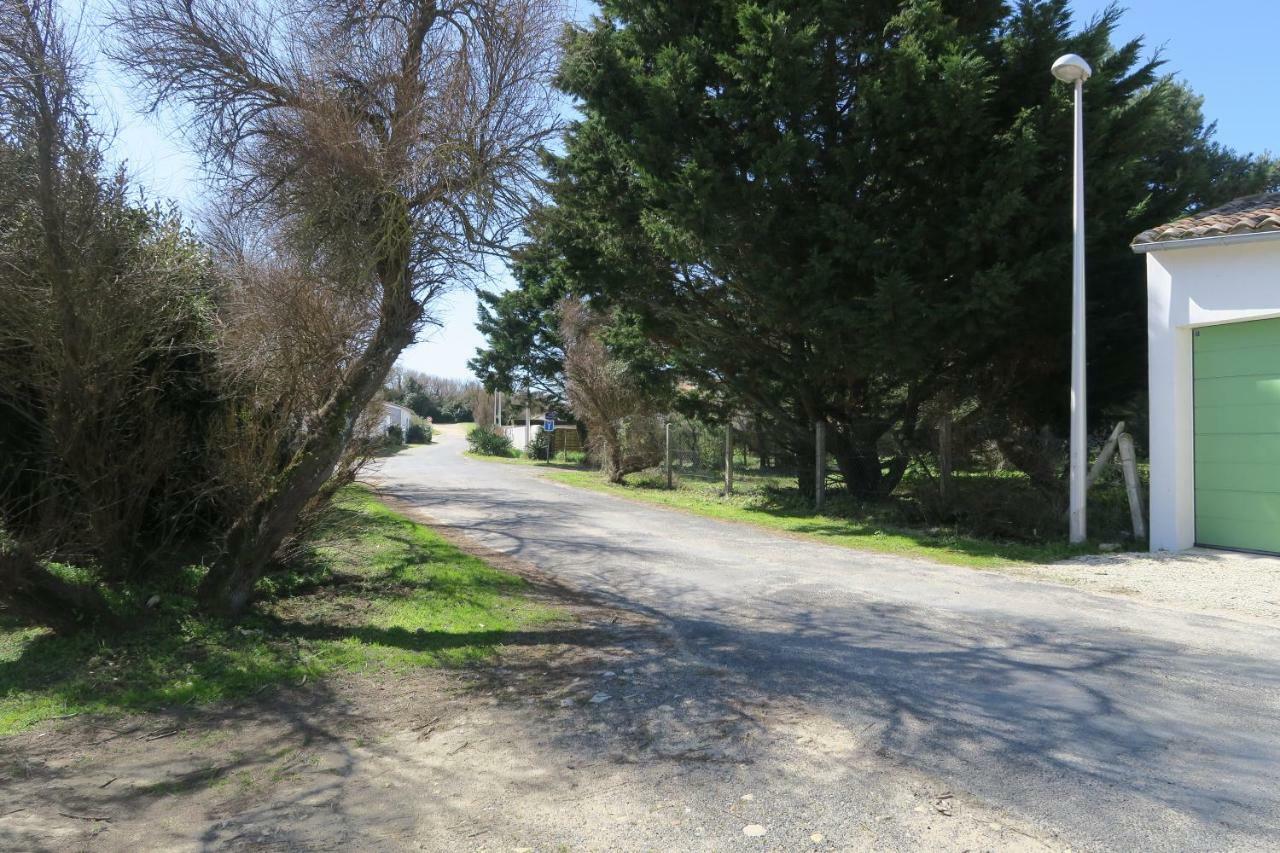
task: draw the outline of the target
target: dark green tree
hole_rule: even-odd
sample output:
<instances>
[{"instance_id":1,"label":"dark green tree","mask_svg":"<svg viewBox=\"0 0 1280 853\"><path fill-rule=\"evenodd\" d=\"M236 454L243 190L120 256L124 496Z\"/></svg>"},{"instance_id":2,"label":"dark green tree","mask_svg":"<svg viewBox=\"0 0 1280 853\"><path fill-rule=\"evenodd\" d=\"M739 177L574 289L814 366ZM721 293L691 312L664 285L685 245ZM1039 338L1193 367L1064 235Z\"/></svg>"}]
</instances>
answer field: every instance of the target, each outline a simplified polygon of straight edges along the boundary
<instances>
[{"instance_id":1,"label":"dark green tree","mask_svg":"<svg viewBox=\"0 0 1280 853\"><path fill-rule=\"evenodd\" d=\"M1111 10L1074 32L1066 0L1007 4L914 0L910 2L648 2L609 0L591 27L574 33L560 81L584 113L552 168L558 210L550 236L569 287L633 318L678 376L791 427L792 445L803 451L812 421L829 424L829 445L853 494L881 497L894 489L920 436L923 407L938 400L981 397L1009 435L1062 420L1069 328L1070 93L1046 71L1056 56L1070 50L1094 59L1087 121L1095 406L1115 405L1142 387L1142 272L1127 243L1142 226L1272 181L1273 165L1237 156L1215 145L1192 94L1159 74L1159 59L1141 60L1141 43L1111 45L1118 12Z\"/></svg>"},{"instance_id":2,"label":"dark green tree","mask_svg":"<svg viewBox=\"0 0 1280 853\"><path fill-rule=\"evenodd\" d=\"M480 290L477 327L486 338L487 344L467 364L488 390L535 395L552 407L565 405L564 380L564 352L559 330L558 303L569 293L568 284L560 269L560 261L554 244L546 239L545 215L542 224L531 228L534 239L515 256L511 269L518 288L498 293Z\"/></svg>"}]
</instances>

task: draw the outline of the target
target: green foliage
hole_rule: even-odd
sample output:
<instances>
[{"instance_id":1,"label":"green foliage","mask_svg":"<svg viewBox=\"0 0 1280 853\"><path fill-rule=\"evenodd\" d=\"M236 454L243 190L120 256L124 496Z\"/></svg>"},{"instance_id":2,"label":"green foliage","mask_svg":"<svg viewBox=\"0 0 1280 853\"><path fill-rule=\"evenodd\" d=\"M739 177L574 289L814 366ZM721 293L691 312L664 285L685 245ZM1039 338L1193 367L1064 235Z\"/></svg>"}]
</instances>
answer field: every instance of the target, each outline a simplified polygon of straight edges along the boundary
<instances>
[{"instance_id":1,"label":"green foliage","mask_svg":"<svg viewBox=\"0 0 1280 853\"><path fill-rule=\"evenodd\" d=\"M406 443L413 444L429 444L432 440L433 430L431 425L420 421L414 420L407 431L405 437Z\"/></svg>"},{"instance_id":2,"label":"green foliage","mask_svg":"<svg viewBox=\"0 0 1280 853\"><path fill-rule=\"evenodd\" d=\"M486 425L474 427L467 435L467 439L471 452L481 455L509 457L513 454L513 446L506 434L497 427Z\"/></svg>"},{"instance_id":3,"label":"green foliage","mask_svg":"<svg viewBox=\"0 0 1280 853\"><path fill-rule=\"evenodd\" d=\"M1134 233L1182 211L1276 183L1275 163L1236 155L1215 144L1194 96L1141 56L1141 42L1111 43L1119 12L1112 9L1073 34L1066 0L1038 2L758 2L713 0L697 7L608 0L591 28L573 32L559 84L580 102L583 119L570 128L563 155L551 159L553 208L544 214L540 238L555 248L527 289L536 304L544 279L627 318L659 357L654 363L694 389L703 407L758 412L786 431L784 441L800 459L811 455L810 423L828 422L828 445L852 493L874 499L892 493L931 426L922 416L926 405L981 398L988 431L997 437L1064 423L1068 330L1071 93L1046 72L1055 57L1071 50L1095 61L1088 97L1091 313L1097 411L1127 403L1142 385L1145 332L1140 263L1127 248Z\"/></svg>"},{"instance_id":4,"label":"green foliage","mask_svg":"<svg viewBox=\"0 0 1280 853\"><path fill-rule=\"evenodd\" d=\"M384 441L387 446L392 447L399 447L405 445L405 434L403 429L397 424L393 424L386 429Z\"/></svg>"},{"instance_id":5,"label":"green foliage","mask_svg":"<svg viewBox=\"0 0 1280 853\"><path fill-rule=\"evenodd\" d=\"M548 458L548 451L551 444L552 434L539 429L535 431L525 450L525 457L534 460L542 460Z\"/></svg>"},{"instance_id":6,"label":"green foliage","mask_svg":"<svg viewBox=\"0 0 1280 853\"><path fill-rule=\"evenodd\" d=\"M252 694L269 685L319 677L336 670L355 671L458 665L490 657L508 633L550 621L558 615L523 598L525 583L453 548L435 533L384 507L363 486L344 489L311 541L309 562L272 575L261 584L266 597L239 626L197 616L192 598L165 591L157 608L143 610L134 629L123 633L84 632L66 637L0 619L0 735L36 722L68 714L115 713L221 700Z\"/></svg>"}]
</instances>

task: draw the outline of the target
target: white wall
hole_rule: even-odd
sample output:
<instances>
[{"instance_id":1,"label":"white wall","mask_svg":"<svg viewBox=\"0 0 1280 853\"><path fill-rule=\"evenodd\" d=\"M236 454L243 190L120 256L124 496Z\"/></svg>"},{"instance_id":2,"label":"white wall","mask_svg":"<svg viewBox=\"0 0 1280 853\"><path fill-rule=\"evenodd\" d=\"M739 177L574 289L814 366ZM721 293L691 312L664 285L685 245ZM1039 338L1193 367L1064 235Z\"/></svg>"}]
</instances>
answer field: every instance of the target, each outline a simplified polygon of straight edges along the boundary
<instances>
[{"instance_id":1,"label":"white wall","mask_svg":"<svg viewBox=\"0 0 1280 853\"><path fill-rule=\"evenodd\" d=\"M1280 239L1222 245L1204 244L1191 247L1155 250L1147 254L1151 485L1150 506L1151 550L1181 550L1194 545L1194 447L1192 351L1192 331L1195 327L1280 316Z\"/></svg>"}]
</instances>

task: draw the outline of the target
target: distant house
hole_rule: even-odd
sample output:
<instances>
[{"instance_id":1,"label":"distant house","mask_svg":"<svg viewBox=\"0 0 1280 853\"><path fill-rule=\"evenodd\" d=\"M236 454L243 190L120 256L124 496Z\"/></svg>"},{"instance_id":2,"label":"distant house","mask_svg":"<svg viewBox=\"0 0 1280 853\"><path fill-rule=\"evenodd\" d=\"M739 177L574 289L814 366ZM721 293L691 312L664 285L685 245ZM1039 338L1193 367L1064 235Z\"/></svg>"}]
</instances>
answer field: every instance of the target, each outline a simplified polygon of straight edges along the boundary
<instances>
[{"instance_id":1,"label":"distant house","mask_svg":"<svg viewBox=\"0 0 1280 853\"><path fill-rule=\"evenodd\" d=\"M383 402L384 412L381 422L379 431L385 433L395 426L400 428L402 435L407 434L413 418L413 411L403 406L388 402Z\"/></svg>"},{"instance_id":2,"label":"distant house","mask_svg":"<svg viewBox=\"0 0 1280 853\"><path fill-rule=\"evenodd\" d=\"M1150 432L1151 549L1180 550L1192 545L1280 553L1280 192L1253 196L1142 233L1132 242L1134 251L1145 254L1147 266Z\"/></svg>"}]
</instances>

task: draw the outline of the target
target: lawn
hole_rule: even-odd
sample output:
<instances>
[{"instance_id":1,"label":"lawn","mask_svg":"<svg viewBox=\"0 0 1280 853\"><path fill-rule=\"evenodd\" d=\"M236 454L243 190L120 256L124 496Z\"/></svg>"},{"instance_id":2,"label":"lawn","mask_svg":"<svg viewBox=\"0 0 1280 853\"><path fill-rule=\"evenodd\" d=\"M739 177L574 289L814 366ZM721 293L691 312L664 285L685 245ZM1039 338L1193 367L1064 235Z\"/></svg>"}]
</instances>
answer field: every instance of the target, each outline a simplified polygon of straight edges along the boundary
<instances>
[{"instance_id":1,"label":"lawn","mask_svg":"<svg viewBox=\"0 0 1280 853\"><path fill-rule=\"evenodd\" d=\"M530 600L526 582L459 551L429 529L387 508L364 486L352 486L343 490L325 523L311 538L308 554L293 572L263 583L263 600L237 625L199 617L180 594L161 602L149 623L123 636L89 632L68 636L0 620L0 735L43 720L86 713L115 713L210 702L252 694L274 684L320 678L333 673L464 665L494 656L510 633L557 621L559 612Z\"/></svg>"}]
</instances>

